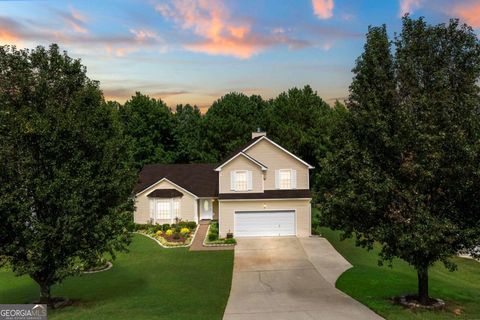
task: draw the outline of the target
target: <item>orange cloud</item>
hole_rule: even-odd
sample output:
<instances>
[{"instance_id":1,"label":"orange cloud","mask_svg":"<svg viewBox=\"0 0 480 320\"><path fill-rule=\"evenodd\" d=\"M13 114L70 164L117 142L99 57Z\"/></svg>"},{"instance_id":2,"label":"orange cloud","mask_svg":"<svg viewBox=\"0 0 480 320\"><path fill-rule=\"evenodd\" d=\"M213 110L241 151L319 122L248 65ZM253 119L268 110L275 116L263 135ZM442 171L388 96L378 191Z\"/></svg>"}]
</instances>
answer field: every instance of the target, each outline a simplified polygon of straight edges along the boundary
<instances>
[{"instance_id":1,"label":"orange cloud","mask_svg":"<svg viewBox=\"0 0 480 320\"><path fill-rule=\"evenodd\" d=\"M229 12L222 2L209 0L177 0L170 6L166 4L160 4L155 7L156 11L168 18L172 19L184 29L192 30L194 34L203 38L203 41L195 42L186 44L185 48L192 51L201 52L214 55L228 55L244 59L248 58L264 49L266 45L259 38L252 35L250 24L244 21L235 21L231 17Z\"/></svg>"},{"instance_id":2,"label":"orange cloud","mask_svg":"<svg viewBox=\"0 0 480 320\"><path fill-rule=\"evenodd\" d=\"M0 29L0 43L5 44L15 45L19 43L20 39L17 35L8 30L4 29Z\"/></svg>"},{"instance_id":3,"label":"orange cloud","mask_svg":"<svg viewBox=\"0 0 480 320\"><path fill-rule=\"evenodd\" d=\"M420 8L423 0L400 0L400 10L399 15L402 16L408 13L411 13L416 9Z\"/></svg>"},{"instance_id":4,"label":"orange cloud","mask_svg":"<svg viewBox=\"0 0 480 320\"><path fill-rule=\"evenodd\" d=\"M474 28L480 28L480 3L478 2L471 2L473 3L459 4L455 4L452 11L457 16L463 20L468 24Z\"/></svg>"},{"instance_id":5,"label":"orange cloud","mask_svg":"<svg viewBox=\"0 0 480 320\"><path fill-rule=\"evenodd\" d=\"M328 19L332 17L333 16L334 2L333 0L312 0L312 4L314 11L315 15L320 19Z\"/></svg>"}]
</instances>

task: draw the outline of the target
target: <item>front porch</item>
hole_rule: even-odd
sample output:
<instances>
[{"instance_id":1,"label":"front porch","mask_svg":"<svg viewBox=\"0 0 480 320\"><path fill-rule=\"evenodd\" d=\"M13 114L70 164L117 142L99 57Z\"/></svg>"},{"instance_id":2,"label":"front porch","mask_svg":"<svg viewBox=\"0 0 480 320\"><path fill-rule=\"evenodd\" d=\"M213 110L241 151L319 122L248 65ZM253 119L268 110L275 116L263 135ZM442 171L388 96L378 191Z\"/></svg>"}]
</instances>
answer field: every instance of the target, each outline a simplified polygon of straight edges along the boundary
<instances>
[{"instance_id":1,"label":"front porch","mask_svg":"<svg viewBox=\"0 0 480 320\"><path fill-rule=\"evenodd\" d=\"M218 199L214 198L200 198L198 199L197 200L197 218L199 223L203 220L218 220L218 214L219 208L218 203Z\"/></svg>"}]
</instances>

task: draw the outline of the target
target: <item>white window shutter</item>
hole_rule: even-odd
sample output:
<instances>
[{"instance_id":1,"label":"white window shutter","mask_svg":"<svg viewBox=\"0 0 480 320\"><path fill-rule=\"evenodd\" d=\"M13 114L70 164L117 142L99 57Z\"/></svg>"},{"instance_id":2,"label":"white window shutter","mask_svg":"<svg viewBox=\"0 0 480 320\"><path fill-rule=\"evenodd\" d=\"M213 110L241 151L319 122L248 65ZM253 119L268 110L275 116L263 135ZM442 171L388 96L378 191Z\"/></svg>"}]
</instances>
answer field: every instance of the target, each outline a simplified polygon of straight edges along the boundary
<instances>
[{"instance_id":1,"label":"white window shutter","mask_svg":"<svg viewBox=\"0 0 480 320\"><path fill-rule=\"evenodd\" d=\"M280 179L279 170L275 170L275 188L278 189L280 188L280 181L279 181Z\"/></svg>"},{"instance_id":2,"label":"white window shutter","mask_svg":"<svg viewBox=\"0 0 480 320\"><path fill-rule=\"evenodd\" d=\"M247 190L252 190L252 171L247 171Z\"/></svg>"},{"instance_id":3,"label":"white window shutter","mask_svg":"<svg viewBox=\"0 0 480 320\"><path fill-rule=\"evenodd\" d=\"M150 199L149 201L150 207L150 218L153 219L154 219L155 215L155 201L154 199Z\"/></svg>"},{"instance_id":4,"label":"white window shutter","mask_svg":"<svg viewBox=\"0 0 480 320\"><path fill-rule=\"evenodd\" d=\"M236 187L235 189L236 183L236 175L235 171L231 171L230 174L231 178L230 183L231 181L231 185L230 190L235 191Z\"/></svg>"},{"instance_id":5,"label":"white window shutter","mask_svg":"<svg viewBox=\"0 0 480 320\"><path fill-rule=\"evenodd\" d=\"M297 187L297 171L292 169L291 172L291 183L292 189L296 189Z\"/></svg>"}]
</instances>

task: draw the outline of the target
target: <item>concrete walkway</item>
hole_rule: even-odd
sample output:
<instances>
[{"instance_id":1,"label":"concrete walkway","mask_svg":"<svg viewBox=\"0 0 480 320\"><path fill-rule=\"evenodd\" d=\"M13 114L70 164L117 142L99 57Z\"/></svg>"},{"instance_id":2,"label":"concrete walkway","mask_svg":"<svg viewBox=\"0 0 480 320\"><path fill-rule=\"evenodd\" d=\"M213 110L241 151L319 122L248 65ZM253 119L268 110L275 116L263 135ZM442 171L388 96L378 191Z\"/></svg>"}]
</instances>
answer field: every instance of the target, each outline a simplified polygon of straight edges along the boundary
<instances>
[{"instance_id":1,"label":"concrete walkway","mask_svg":"<svg viewBox=\"0 0 480 320\"><path fill-rule=\"evenodd\" d=\"M298 239L294 237L271 237L269 238L240 238L235 250L234 271L231 291L223 320L230 320L259 319L264 320L305 320L320 319L324 320L333 319L371 319L376 320L382 318L366 307L334 287L335 279L351 265L323 238L314 238Z\"/></svg>"},{"instance_id":2,"label":"concrete walkway","mask_svg":"<svg viewBox=\"0 0 480 320\"><path fill-rule=\"evenodd\" d=\"M212 247L208 246L208 247L203 245L204 240L207 234L209 223L210 225L210 220L201 220L199 223L197 232L189 250L192 251L214 251L229 250L233 250L235 246L223 246L225 247L220 246Z\"/></svg>"}]
</instances>

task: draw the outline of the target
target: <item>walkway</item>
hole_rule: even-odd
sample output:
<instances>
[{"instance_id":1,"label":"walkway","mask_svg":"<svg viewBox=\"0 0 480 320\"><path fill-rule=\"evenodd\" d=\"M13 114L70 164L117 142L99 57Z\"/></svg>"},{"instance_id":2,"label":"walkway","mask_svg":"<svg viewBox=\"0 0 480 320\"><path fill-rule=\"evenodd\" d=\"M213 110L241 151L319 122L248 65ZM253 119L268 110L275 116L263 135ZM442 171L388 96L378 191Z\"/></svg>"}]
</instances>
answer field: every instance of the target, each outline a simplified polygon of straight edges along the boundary
<instances>
[{"instance_id":1,"label":"walkway","mask_svg":"<svg viewBox=\"0 0 480 320\"><path fill-rule=\"evenodd\" d=\"M205 238L207 234L208 227L210 223L210 220L201 220L199 223L197 232L189 250L192 251L212 251L233 250L235 246L220 246L216 247L204 246L203 243Z\"/></svg>"}]
</instances>

